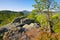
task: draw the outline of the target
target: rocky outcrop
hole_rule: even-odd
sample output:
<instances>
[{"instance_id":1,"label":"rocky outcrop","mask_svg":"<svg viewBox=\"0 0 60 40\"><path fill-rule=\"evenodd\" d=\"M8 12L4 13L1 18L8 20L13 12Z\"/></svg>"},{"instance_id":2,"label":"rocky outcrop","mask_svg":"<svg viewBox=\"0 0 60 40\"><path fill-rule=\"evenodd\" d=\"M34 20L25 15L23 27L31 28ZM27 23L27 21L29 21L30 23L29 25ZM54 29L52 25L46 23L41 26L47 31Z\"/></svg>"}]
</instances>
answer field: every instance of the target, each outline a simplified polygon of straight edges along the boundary
<instances>
[{"instance_id":1,"label":"rocky outcrop","mask_svg":"<svg viewBox=\"0 0 60 40\"><path fill-rule=\"evenodd\" d=\"M3 39L4 40L18 40L16 39L21 40L29 40L29 38L27 32L31 31L32 30L37 29L41 26L37 23L34 23L34 20L26 18L22 16L23 17L19 17L17 18L12 22L8 24L1 27L0 28L0 33L5 33Z\"/></svg>"},{"instance_id":2,"label":"rocky outcrop","mask_svg":"<svg viewBox=\"0 0 60 40\"><path fill-rule=\"evenodd\" d=\"M17 29L16 27L11 29L7 32L4 34L3 40L33 40L38 34L39 30L38 30L40 26L36 23L30 23L32 24L27 25L29 24L25 24L23 27L19 27L19 30L17 26Z\"/></svg>"},{"instance_id":3,"label":"rocky outcrop","mask_svg":"<svg viewBox=\"0 0 60 40\"><path fill-rule=\"evenodd\" d=\"M34 29L27 31L20 33L22 32L20 32L16 29L11 29L13 30L8 30L10 31L6 32L3 38L3 40L34 40L35 37L38 36L39 30L38 29Z\"/></svg>"}]
</instances>

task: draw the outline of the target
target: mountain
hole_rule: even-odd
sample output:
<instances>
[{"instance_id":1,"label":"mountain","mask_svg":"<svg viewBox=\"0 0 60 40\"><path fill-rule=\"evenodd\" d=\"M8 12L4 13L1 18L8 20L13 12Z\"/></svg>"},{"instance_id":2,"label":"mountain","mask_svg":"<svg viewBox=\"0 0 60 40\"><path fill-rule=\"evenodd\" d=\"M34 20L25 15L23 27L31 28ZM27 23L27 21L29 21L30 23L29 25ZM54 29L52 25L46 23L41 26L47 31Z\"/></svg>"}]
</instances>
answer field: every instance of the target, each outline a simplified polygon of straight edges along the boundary
<instances>
[{"instance_id":1,"label":"mountain","mask_svg":"<svg viewBox=\"0 0 60 40\"><path fill-rule=\"evenodd\" d=\"M26 15L30 14L30 11L24 10L20 12L23 12L24 14L28 14Z\"/></svg>"},{"instance_id":2,"label":"mountain","mask_svg":"<svg viewBox=\"0 0 60 40\"><path fill-rule=\"evenodd\" d=\"M17 11L5 10L1 10L0 13L19 13L28 14L26 15L30 14L30 11L25 10L17 12Z\"/></svg>"}]
</instances>

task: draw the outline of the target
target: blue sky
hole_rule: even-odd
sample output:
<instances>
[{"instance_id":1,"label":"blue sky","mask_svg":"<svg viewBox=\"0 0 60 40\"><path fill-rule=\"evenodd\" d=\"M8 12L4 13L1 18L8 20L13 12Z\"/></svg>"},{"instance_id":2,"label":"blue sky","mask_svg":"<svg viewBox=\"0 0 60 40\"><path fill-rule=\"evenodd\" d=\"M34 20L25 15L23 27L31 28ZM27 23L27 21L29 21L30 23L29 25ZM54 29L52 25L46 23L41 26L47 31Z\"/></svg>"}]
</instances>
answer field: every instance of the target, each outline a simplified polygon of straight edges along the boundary
<instances>
[{"instance_id":1,"label":"blue sky","mask_svg":"<svg viewBox=\"0 0 60 40\"><path fill-rule=\"evenodd\" d=\"M0 0L0 10L6 10L19 11L26 10L30 11L35 8L31 7L33 6L31 5L35 3L34 0ZM59 2L60 0L56 0Z\"/></svg>"}]
</instances>

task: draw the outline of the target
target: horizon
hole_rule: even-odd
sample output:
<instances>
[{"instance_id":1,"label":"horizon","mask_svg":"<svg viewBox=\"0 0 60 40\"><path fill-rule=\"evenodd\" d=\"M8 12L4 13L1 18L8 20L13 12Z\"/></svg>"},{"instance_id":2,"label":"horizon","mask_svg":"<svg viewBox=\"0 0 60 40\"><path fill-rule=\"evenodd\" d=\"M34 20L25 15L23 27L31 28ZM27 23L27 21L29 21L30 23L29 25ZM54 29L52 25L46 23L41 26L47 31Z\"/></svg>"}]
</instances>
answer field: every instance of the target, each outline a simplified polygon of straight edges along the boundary
<instances>
[{"instance_id":1,"label":"horizon","mask_svg":"<svg viewBox=\"0 0 60 40\"><path fill-rule=\"evenodd\" d=\"M23 11L24 10L31 11L35 8L31 5L35 4L34 0L0 0L0 12L1 10L5 10L18 11ZM55 0L58 2L60 2L60 0Z\"/></svg>"}]
</instances>

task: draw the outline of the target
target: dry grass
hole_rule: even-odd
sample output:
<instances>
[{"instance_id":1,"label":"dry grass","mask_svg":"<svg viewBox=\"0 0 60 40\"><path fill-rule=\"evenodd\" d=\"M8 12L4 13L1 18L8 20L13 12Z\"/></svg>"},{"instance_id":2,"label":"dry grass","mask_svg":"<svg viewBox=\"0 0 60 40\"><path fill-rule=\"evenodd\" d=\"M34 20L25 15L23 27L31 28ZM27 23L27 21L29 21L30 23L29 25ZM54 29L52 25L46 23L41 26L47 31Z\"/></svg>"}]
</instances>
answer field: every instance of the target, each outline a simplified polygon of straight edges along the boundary
<instances>
[{"instance_id":1,"label":"dry grass","mask_svg":"<svg viewBox=\"0 0 60 40\"><path fill-rule=\"evenodd\" d=\"M52 33L48 32L48 29L40 28L40 33L39 31L37 38L36 36L36 40L60 40L60 33Z\"/></svg>"}]
</instances>

